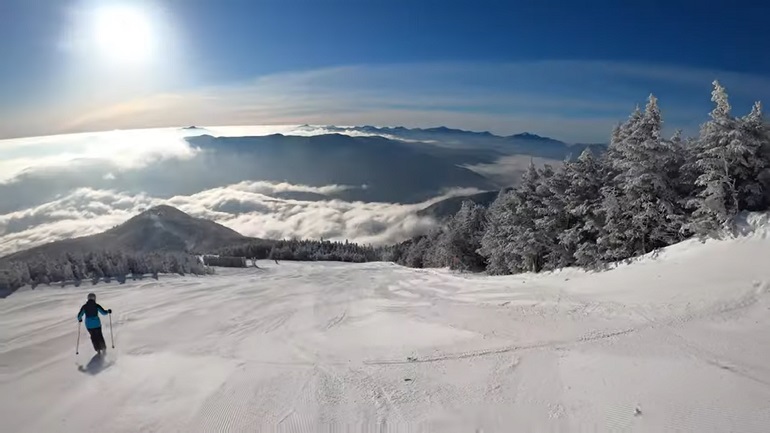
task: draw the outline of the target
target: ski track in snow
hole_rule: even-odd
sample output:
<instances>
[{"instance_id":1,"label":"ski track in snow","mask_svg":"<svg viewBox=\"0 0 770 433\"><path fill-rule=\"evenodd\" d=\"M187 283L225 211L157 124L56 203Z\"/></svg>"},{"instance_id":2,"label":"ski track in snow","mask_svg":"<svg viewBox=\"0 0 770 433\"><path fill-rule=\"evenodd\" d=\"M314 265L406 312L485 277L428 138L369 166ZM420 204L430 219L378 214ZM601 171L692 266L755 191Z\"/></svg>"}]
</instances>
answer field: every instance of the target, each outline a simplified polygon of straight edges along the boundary
<instances>
[{"instance_id":1,"label":"ski track in snow","mask_svg":"<svg viewBox=\"0 0 770 433\"><path fill-rule=\"evenodd\" d=\"M758 236L703 244L691 241L670 248L654 259L644 259L601 274L567 270L546 274L496 277L404 268L387 263L259 263L261 269L221 269L213 277L164 277L118 284L25 290L0 301L0 418L3 432L311 432L321 430L384 431L618 431L767 432L770 425L770 288L769 240ZM100 304L112 309L116 348L103 360L94 357L86 330L81 330L80 355L75 356L76 314L88 291L96 291ZM109 321L103 318L104 334L110 344Z\"/></svg>"}]
</instances>

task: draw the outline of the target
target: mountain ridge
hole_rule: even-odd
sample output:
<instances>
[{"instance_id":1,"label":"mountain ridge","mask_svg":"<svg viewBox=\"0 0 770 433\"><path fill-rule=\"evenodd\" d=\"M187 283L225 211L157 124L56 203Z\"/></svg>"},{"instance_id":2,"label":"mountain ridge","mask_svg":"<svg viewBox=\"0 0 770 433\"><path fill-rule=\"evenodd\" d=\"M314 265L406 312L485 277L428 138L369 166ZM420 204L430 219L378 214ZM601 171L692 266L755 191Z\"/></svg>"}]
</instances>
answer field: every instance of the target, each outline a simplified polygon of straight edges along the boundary
<instances>
[{"instance_id":1,"label":"mountain ridge","mask_svg":"<svg viewBox=\"0 0 770 433\"><path fill-rule=\"evenodd\" d=\"M402 126L386 126L380 127L368 125L360 126L341 127L332 125L313 127L309 125L304 125L299 128L306 128L310 133L320 128L328 134L351 134L356 133L387 138L393 141L400 141L424 150L430 148L453 151L480 152L493 152L500 156L521 156L546 158L561 161L567 158L575 158L586 149L590 149L595 153L601 153L605 151L608 145L602 144L569 143L556 139L527 132L504 136L492 134L488 131L472 131L441 126L429 128L406 128Z\"/></svg>"},{"instance_id":2,"label":"mountain ridge","mask_svg":"<svg viewBox=\"0 0 770 433\"><path fill-rule=\"evenodd\" d=\"M336 198L351 201L381 201L399 203L418 203L436 196L444 189L453 187L487 189L495 187L487 178L459 165L466 161L473 161L473 155L485 154L479 161L493 162L497 155L464 151L463 157L448 157L453 151L376 136L352 136L338 133L310 136L275 134L264 136L218 137L207 134L184 138L190 145L203 151L202 155L211 161L208 166L228 166L227 172L216 175L227 177L232 173L242 173L242 177L229 179L229 183L258 178L263 180L315 186L332 185L367 185L366 189L359 188L347 190L334 194Z\"/></svg>"},{"instance_id":3,"label":"mountain ridge","mask_svg":"<svg viewBox=\"0 0 770 433\"><path fill-rule=\"evenodd\" d=\"M334 133L341 133L353 131L368 133L382 133L391 134L398 137L398 134L419 133L440 134L444 135L453 134L465 136L477 136L481 138L485 138L503 140L524 140L562 143L566 146L584 146L589 144L578 142L570 142L526 131L524 132L507 135L501 135L492 133L488 131L477 131L459 128L455 128L442 125L433 127L420 127L410 128L402 126L385 126L363 125L342 126L332 125L317 125L303 124L298 127L310 130L317 128L322 128ZM592 146L606 146L606 143L591 143Z\"/></svg>"}]
</instances>

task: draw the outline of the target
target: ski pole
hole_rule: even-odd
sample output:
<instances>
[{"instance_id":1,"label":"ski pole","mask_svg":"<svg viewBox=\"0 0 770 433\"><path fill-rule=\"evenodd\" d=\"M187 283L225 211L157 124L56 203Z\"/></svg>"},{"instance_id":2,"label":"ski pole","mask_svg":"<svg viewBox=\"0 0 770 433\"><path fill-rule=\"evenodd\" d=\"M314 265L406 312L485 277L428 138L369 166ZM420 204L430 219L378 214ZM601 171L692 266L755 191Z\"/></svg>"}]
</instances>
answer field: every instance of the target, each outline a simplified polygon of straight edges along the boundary
<instances>
[{"instance_id":1,"label":"ski pole","mask_svg":"<svg viewBox=\"0 0 770 433\"><path fill-rule=\"evenodd\" d=\"M109 315L110 326L111 342L113 350L115 348L114 344L114 340L113 333L112 325L111 312Z\"/></svg>"},{"instance_id":2,"label":"ski pole","mask_svg":"<svg viewBox=\"0 0 770 433\"><path fill-rule=\"evenodd\" d=\"M80 354L79 353L79 343L81 331L80 321L78 321L78 334L76 348L76 355Z\"/></svg>"}]
</instances>

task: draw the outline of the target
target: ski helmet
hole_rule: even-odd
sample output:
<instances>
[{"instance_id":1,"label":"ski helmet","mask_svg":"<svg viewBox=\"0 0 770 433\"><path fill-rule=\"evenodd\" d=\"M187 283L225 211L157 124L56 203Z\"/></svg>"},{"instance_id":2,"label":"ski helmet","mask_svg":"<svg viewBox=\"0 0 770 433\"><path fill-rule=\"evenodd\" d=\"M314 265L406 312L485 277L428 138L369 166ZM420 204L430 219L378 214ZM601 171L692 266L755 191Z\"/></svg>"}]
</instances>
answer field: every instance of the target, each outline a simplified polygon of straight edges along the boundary
<instances>
[{"instance_id":1,"label":"ski helmet","mask_svg":"<svg viewBox=\"0 0 770 433\"><path fill-rule=\"evenodd\" d=\"M87 297L88 300L95 300L96 298L96 297L95 293L89 293Z\"/></svg>"}]
</instances>

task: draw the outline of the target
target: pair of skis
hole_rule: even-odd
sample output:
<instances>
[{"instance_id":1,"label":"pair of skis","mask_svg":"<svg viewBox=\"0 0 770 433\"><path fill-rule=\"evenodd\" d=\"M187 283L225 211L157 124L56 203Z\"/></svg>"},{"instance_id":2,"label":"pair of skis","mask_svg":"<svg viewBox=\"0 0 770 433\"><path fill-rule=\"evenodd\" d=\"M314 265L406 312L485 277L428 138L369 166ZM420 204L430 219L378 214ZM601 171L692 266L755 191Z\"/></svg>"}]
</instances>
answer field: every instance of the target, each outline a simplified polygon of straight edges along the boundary
<instances>
[{"instance_id":1,"label":"pair of skis","mask_svg":"<svg viewBox=\"0 0 770 433\"><path fill-rule=\"evenodd\" d=\"M112 325L111 312L109 315L110 331L111 341L111 345L113 349L115 348L114 343L114 341ZM81 332L81 329L80 322L78 322L78 334L76 348L76 355L80 354L79 353L79 344ZM106 354L106 348L99 350L99 353L103 355Z\"/></svg>"}]
</instances>

